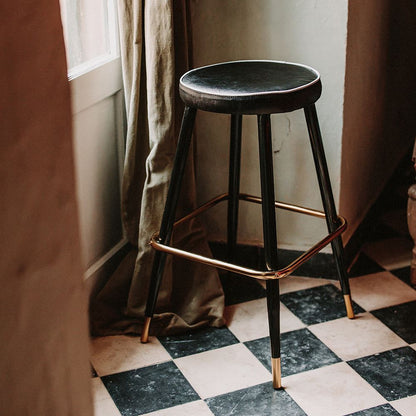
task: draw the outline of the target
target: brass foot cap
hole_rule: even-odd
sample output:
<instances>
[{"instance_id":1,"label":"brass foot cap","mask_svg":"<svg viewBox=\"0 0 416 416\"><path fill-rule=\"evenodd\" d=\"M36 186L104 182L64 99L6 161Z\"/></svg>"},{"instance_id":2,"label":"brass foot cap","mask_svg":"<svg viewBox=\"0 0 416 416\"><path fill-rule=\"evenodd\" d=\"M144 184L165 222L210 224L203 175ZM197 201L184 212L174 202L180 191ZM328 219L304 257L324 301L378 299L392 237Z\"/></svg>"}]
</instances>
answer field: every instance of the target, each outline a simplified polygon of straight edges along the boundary
<instances>
[{"instance_id":1,"label":"brass foot cap","mask_svg":"<svg viewBox=\"0 0 416 416\"><path fill-rule=\"evenodd\" d=\"M143 327L142 333L141 336L141 343L146 343L148 342L149 334L149 330L151 321L151 317L146 317Z\"/></svg>"},{"instance_id":2,"label":"brass foot cap","mask_svg":"<svg viewBox=\"0 0 416 416\"><path fill-rule=\"evenodd\" d=\"M272 370L273 388L276 389L280 389L282 388L281 377L281 359L279 358L273 358L271 359L272 365Z\"/></svg>"},{"instance_id":3,"label":"brass foot cap","mask_svg":"<svg viewBox=\"0 0 416 416\"><path fill-rule=\"evenodd\" d=\"M347 317L350 319L354 319L355 317L352 304L351 295L347 294L349 295L344 295L344 299L347 313Z\"/></svg>"}]
</instances>

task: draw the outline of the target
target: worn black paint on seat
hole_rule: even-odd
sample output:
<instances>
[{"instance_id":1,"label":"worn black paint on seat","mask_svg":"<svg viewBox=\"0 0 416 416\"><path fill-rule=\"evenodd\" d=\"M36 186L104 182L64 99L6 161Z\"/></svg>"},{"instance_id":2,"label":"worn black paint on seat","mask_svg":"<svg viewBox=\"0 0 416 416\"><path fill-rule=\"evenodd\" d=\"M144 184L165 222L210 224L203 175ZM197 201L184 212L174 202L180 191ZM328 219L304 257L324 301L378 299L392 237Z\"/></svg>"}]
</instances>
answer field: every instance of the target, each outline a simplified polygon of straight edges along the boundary
<instances>
[{"instance_id":1,"label":"worn black paint on seat","mask_svg":"<svg viewBox=\"0 0 416 416\"><path fill-rule=\"evenodd\" d=\"M322 87L319 73L313 69L303 65L277 61L235 61L202 67L190 71L183 75L180 81L180 96L187 106L213 112L226 113L255 114L267 114L294 111L314 103L320 96Z\"/></svg>"}]
</instances>

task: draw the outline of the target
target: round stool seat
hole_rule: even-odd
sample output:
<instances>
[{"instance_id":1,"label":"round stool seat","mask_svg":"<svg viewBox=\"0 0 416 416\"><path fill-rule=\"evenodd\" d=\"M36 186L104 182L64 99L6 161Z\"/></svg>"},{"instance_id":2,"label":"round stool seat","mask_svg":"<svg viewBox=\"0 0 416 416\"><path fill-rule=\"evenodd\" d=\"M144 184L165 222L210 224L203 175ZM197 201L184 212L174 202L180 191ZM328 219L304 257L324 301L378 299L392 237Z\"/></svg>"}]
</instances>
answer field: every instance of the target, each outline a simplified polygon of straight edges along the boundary
<instances>
[{"instance_id":1,"label":"round stool seat","mask_svg":"<svg viewBox=\"0 0 416 416\"><path fill-rule=\"evenodd\" d=\"M187 106L211 112L237 114L266 114L287 112L302 108L314 103L320 96L322 87L319 73L312 68L304 65L278 61L247 60L249 61L235 61L211 65L191 70L184 74L180 80L180 96Z\"/></svg>"}]
</instances>

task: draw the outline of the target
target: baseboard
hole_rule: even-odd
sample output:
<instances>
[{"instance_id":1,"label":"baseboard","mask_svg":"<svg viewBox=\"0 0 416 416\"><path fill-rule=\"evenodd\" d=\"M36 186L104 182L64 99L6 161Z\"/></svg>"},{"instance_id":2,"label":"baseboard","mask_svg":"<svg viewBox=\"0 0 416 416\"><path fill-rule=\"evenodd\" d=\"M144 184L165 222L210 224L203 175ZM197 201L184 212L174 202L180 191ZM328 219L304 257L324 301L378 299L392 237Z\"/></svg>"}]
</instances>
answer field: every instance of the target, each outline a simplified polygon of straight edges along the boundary
<instances>
[{"instance_id":1,"label":"baseboard","mask_svg":"<svg viewBox=\"0 0 416 416\"><path fill-rule=\"evenodd\" d=\"M127 240L123 239L91 266L87 270L85 274L85 282L89 296L89 298L93 297L104 285L131 248L131 247Z\"/></svg>"}]
</instances>

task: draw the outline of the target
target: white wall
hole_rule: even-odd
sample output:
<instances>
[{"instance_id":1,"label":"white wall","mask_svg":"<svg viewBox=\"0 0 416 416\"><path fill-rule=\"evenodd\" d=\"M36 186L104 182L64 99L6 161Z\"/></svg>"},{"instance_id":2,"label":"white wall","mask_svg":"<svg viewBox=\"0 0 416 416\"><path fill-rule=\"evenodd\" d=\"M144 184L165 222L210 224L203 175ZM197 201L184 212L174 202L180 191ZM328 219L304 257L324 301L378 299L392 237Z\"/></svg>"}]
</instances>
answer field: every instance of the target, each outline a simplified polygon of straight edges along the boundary
<instances>
[{"instance_id":1,"label":"white wall","mask_svg":"<svg viewBox=\"0 0 416 416\"><path fill-rule=\"evenodd\" d=\"M113 1L103 2L99 8L95 0L80 7L83 18L79 21L79 14L72 0L61 0L63 21L66 32L66 41L72 104L74 149L81 244L87 285L92 290L98 289L101 283L106 280L117 262L120 251L126 244L121 218L120 200L125 148L125 120L123 88L118 42L117 15Z\"/></svg>"},{"instance_id":2,"label":"white wall","mask_svg":"<svg viewBox=\"0 0 416 416\"><path fill-rule=\"evenodd\" d=\"M120 201L120 185L124 155L124 103L122 91L121 66L120 58L115 58L70 81L72 96L72 108L74 132L74 146L78 205L80 222L81 247L86 271L85 275L89 286L93 287L106 273L101 269L118 251L126 243L121 222Z\"/></svg>"},{"instance_id":3,"label":"white wall","mask_svg":"<svg viewBox=\"0 0 416 416\"><path fill-rule=\"evenodd\" d=\"M340 188L341 141L342 125L348 6L347 0L254 0L192 0L191 5L193 32L194 67L233 59L276 59L303 63L314 67L321 73L323 84L323 94L317 105L335 198L338 204ZM272 116L275 156L276 199L321 209L321 202L302 110L288 114ZM198 179L198 198L200 202L226 190L228 162L228 116L200 112L197 122ZM326 233L326 227L321 221L298 215L284 213L278 215L278 230L279 246L300 249L310 246ZM245 117L243 128L243 147L241 191L260 195L256 117ZM258 207L243 208L240 217L240 242L255 243L262 239L262 231L260 211ZM224 221L218 220L213 210L207 217L206 226L211 240L224 240Z\"/></svg>"}]
</instances>

